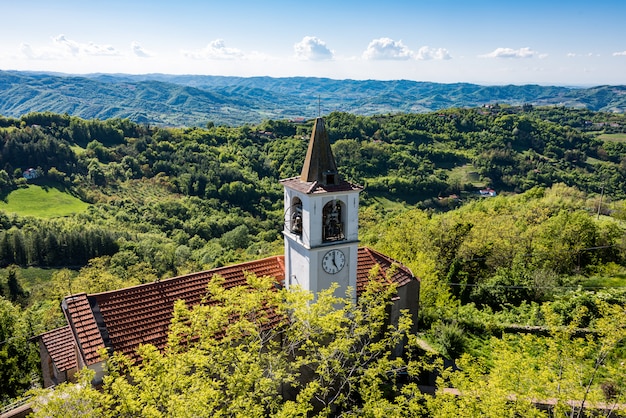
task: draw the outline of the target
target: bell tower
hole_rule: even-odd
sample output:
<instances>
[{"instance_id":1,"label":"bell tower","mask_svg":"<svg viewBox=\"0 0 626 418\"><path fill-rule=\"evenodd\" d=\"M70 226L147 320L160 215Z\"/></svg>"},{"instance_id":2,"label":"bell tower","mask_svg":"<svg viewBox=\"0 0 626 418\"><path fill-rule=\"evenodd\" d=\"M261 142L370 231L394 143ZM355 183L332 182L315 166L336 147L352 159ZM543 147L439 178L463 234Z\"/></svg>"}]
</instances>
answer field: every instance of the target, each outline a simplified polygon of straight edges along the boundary
<instances>
[{"instance_id":1,"label":"bell tower","mask_svg":"<svg viewBox=\"0 0 626 418\"><path fill-rule=\"evenodd\" d=\"M348 288L352 288L352 297L356 298L357 263L358 251L358 220L359 194L363 187L345 181L339 176L323 118L317 118L313 128L301 174L300 176L286 179L280 181L284 188L284 209L285 281L287 287L297 285L314 293L328 288L334 283L340 285L335 295L344 296Z\"/></svg>"}]
</instances>

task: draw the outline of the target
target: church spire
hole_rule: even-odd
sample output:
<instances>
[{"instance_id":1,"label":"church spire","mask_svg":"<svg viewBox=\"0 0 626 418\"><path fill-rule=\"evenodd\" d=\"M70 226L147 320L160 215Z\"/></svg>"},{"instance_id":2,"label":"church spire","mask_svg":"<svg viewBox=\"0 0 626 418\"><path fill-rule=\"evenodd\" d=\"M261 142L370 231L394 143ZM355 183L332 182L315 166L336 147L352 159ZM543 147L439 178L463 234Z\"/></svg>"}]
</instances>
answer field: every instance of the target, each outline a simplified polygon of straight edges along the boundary
<instances>
[{"instance_id":1,"label":"church spire","mask_svg":"<svg viewBox=\"0 0 626 418\"><path fill-rule=\"evenodd\" d=\"M324 121L321 117L318 117L315 122L312 133L300 178L304 182L316 182L323 185L335 185L339 184L339 177L334 157L331 148L327 132L325 128Z\"/></svg>"}]
</instances>

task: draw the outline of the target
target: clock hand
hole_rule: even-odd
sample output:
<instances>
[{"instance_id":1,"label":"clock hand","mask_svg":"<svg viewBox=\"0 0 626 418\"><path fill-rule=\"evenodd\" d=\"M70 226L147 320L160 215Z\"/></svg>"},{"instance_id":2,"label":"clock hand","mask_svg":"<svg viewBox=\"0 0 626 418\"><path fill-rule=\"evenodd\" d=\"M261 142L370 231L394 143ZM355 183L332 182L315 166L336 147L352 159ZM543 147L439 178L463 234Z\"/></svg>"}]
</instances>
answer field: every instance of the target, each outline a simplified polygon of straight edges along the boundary
<instances>
[{"instance_id":1,"label":"clock hand","mask_svg":"<svg viewBox=\"0 0 626 418\"><path fill-rule=\"evenodd\" d=\"M336 268L338 269L338 267L336 263L336 254L334 251L333 254L332 260L333 264L335 267Z\"/></svg>"}]
</instances>

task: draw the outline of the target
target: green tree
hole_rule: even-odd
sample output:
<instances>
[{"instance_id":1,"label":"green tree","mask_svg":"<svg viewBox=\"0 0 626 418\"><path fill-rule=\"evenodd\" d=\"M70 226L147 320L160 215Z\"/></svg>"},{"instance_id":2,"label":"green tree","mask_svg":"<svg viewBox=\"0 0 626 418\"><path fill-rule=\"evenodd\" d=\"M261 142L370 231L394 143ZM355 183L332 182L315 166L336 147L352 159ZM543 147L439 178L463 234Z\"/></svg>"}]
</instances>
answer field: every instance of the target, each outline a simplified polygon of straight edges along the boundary
<instances>
[{"instance_id":1,"label":"green tree","mask_svg":"<svg viewBox=\"0 0 626 418\"><path fill-rule=\"evenodd\" d=\"M548 303L543 309L548 325L548 337L530 334L514 335L504 335L502 339L492 338L489 359L477 358L465 354L458 360L458 370L447 369L439 380L437 394L434 398L429 398L429 407L434 417L470 416L503 417L525 417L546 416L536 406L536 402L544 402L549 416L560 417L579 417L597 414L606 415L609 410L618 413L615 408L626 401L626 372L623 366L623 346L626 339L626 310L619 304L610 305L601 300L597 300L598 317L592 323L591 332L581 335L580 323L587 314L585 306L573 313L572 321L564 322ZM455 388L454 392L444 388Z\"/></svg>"},{"instance_id":2,"label":"green tree","mask_svg":"<svg viewBox=\"0 0 626 418\"><path fill-rule=\"evenodd\" d=\"M106 178L102 169L96 159L92 159L89 164L88 173L88 178L94 185L101 186L105 185L106 181Z\"/></svg>"},{"instance_id":3,"label":"green tree","mask_svg":"<svg viewBox=\"0 0 626 418\"><path fill-rule=\"evenodd\" d=\"M72 416L76 417L81 416L99 418L111 417L113 416L109 411L109 399L107 395L92 387L91 381L96 373L92 370L85 368L80 371L78 375L76 384L64 383L56 387L54 391L44 390L34 391L35 397L31 403L33 411L32 417L68 417Z\"/></svg>"},{"instance_id":4,"label":"green tree","mask_svg":"<svg viewBox=\"0 0 626 418\"><path fill-rule=\"evenodd\" d=\"M134 285L139 283L130 277L127 282L121 278L114 275L109 271L110 261L110 257L97 257L89 261L88 265L82 268L76 277L72 278L70 273L66 270L62 270L55 279L56 287L60 292L64 296L70 293L62 293L70 290L73 294L82 292L91 293L96 293L118 289Z\"/></svg>"},{"instance_id":5,"label":"green tree","mask_svg":"<svg viewBox=\"0 0 626 418\"><path fill-rule=\"evenodd\" d=\"M189 308L181 301L176 302L168 344L163 353L149 344L138 348L142 363L136 364L120 354L115 354L109 359L102 394L91 393L85 385L65 386L55 392L55 402L69 396L68 405L56 405L54 411L46 408L46 400L41 394L35 401L35 416L60 416L84 396L84 406L105 416L142 416L157 417L214 416L279 417L316 415L323 416L399 416L403 410L422 411L419 402L421 395L415 384L399 385L401 374L417 375L421 370L417 362L409 362L395 354L400 344L405 341L408 355L415 342L409 333L412 323L404 314L398 324L388 324L388 310L396 289L385 281L372 280L356 304L350 297L340 298L333 296L334 287L316 296L297 290L276 289L274 279L247 275L247 285L225 289L223 279L216 277L209 283L206 303Z\"/></svg>"},{"instance_id":6,"label":"green tree","mask_svg":"<svg viewBox=\"0 0 626 418\"><path fill-rule=\"evenodd\" d=\"M10 190L13 186L11 179L8 174L6 170L0 170L0 192L1 190L4 194L5 193Z\"/></svg>"},{"instance_id":7,"label":"green tree","mask_svg":"<svg viewBox=\"0 0 626 418\"><path fill-rule=\"evenodd\" d=\"M0 296L0 405L5 404L20 396L30 387L33 380L33 376L37 376L38 362L38 350L35 344L29 341L30 329L26 316L20 308L4 298Z\"/></svg>"},{"instance_id":8,"label":"green tree","mask_svg":"<svg viewBox=\"0 0 626 418\"><path fill-rule=\"evenodd\" d=\"M18 270L16 266L12 266L7 269L8 273L7 281L8 295L11 302L20 304L21 305L26 305L28 297L28 293L22 288L20 281L17 274Z\"/></svg>"}]
</instances>

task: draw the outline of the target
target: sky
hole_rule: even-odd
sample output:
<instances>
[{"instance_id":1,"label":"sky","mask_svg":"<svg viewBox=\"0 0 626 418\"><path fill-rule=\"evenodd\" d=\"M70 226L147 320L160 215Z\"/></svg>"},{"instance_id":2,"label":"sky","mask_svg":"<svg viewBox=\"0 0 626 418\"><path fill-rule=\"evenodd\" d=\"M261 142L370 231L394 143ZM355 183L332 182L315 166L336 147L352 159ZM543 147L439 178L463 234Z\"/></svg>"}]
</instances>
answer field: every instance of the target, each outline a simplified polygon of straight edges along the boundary
<instances>
[{"instance_id":1,"label":"sky","mask_svg":"<svg viewBox=\"0 0 626 418\"><path fill-rule=\"evenodd\" d=\"M144 74L148 73L286 77L299 76L341 79L409 80L447 83L466 82L486 85L527 84L570 86L626 85L626 0L569 1L533 0L516 1L468 0L319 0L312 2L277 0L184 0L170 1L148 0L3 0L0 30L0 70L54 71L73 74L102 73Z\"/></svg>"}]
</instances>

